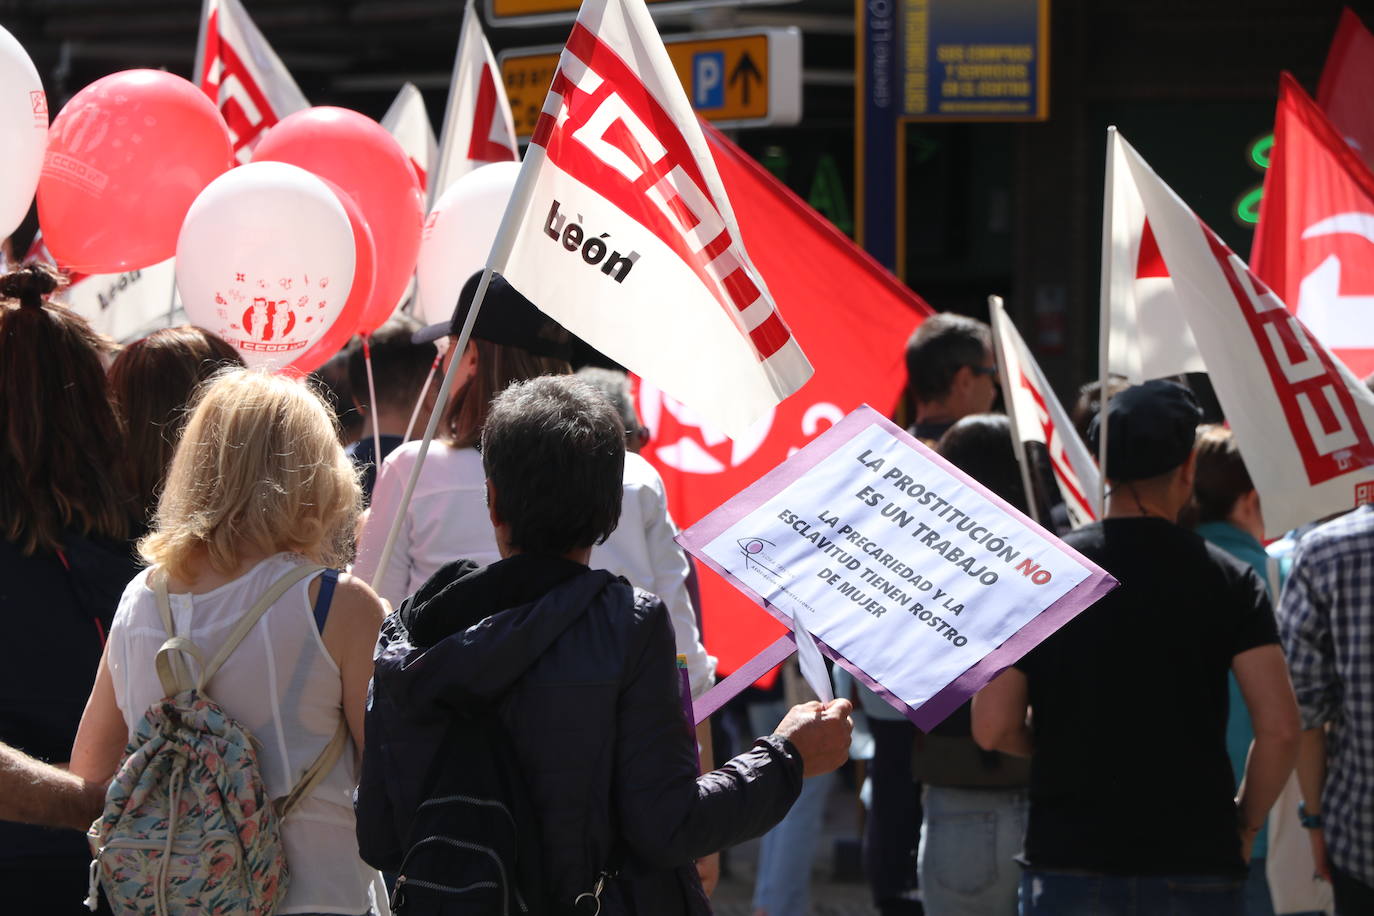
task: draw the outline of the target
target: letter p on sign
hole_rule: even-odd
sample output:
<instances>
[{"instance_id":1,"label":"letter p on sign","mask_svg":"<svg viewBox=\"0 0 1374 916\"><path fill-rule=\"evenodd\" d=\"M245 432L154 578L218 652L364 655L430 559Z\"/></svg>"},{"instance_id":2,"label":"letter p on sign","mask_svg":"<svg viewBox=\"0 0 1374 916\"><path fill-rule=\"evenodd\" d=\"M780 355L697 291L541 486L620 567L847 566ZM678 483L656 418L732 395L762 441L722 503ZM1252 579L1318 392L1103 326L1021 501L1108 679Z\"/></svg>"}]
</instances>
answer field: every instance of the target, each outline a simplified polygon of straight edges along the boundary
<instances>
[{"instance_id":1,"label":"letter p on sign","mask_svg":"<svg viewBox=\"0 0 1374 916\"><path fill-rule=\"evenodd\" d=\"M725 56L723 52L712 51L693 54L692 75L692 94L693 108L704 109L720 108L724 106L725 72Z\"/></svg>"}]
</instances>

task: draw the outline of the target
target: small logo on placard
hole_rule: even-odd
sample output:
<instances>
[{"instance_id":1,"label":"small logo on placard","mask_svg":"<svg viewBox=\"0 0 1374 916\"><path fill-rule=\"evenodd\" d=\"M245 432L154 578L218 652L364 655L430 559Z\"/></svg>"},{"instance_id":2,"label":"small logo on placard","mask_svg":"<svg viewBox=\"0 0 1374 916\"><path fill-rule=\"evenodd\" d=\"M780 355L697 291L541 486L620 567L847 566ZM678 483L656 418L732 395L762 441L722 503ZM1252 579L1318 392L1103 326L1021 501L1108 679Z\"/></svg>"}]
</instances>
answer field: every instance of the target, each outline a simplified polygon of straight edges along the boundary
<instances>
[{"instance_id":1,"label":"small logo on placard","mask_svg":"<svg viewBox=\"0 0 1374 916\"><path fill-rule=\"evenodd\" d=\"M790 578L782 568L766 549L774 547L775 543L769 540L755 537L737 539L737 543L745 559L746 567L756 569L770 578L779 581Z\"/></svg>"},{"instance_id":2,"label":"small logo on placard","mask_svg":"<svg viewBox=\"0 0 1374 916\"><path fill-rule=\"evenodd\" d=\"M40 90L30 91L30 97L33 117L36 126L46 127L48 124L48 108L45 91Z\"/></svg>"},{"instance_id":3,"label":"small logo on placard","mask_svg":"<svg viewBox=\"0 0 1374 916\"><path fill-rule=\"evenodd\" d=\"M1374 503L1374 481L1366 481L1355 484L1355 505L1359 506Z\"/></svg>"}]
</instances>

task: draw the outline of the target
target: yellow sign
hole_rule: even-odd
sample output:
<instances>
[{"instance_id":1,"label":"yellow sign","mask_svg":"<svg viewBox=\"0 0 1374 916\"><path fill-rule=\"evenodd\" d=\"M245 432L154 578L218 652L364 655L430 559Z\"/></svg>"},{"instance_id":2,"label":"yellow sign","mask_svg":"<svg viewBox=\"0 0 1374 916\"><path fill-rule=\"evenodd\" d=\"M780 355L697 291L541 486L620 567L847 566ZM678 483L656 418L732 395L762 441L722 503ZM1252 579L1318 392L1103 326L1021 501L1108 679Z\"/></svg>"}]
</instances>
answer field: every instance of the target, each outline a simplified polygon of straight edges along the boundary
<instances>
[{"instance_id":1,"label":"yellow sign","mask_svg":"<svg viewBox=\"0 0 1374 916\"><path fill-rule=\"evenodd\" d=\"M791 124L800 119L800 33L791 28L711 35L696 34L663 40L670 58L694 109L707 120L737 124ZM514 117L516 134L522 138L531 135L557 67L561 49L542 47L506 51L500 57L500 69Z\"/></svg>"}]
</instances>

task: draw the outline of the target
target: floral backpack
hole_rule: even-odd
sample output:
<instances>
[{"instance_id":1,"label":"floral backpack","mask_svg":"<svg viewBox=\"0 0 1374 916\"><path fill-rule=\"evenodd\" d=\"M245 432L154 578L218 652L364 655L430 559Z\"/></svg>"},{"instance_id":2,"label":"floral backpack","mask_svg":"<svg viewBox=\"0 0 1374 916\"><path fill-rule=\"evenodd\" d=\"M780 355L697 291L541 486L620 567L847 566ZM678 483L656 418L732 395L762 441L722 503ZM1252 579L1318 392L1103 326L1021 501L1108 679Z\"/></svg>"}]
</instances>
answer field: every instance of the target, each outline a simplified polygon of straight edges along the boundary
<instances>
[{"instance_id":1,"label":"floral backpack","mask_svg":"<svg viewBox=\"0 0 1374 916\"><path fill-rule=\"evenodd\" d=\"M262 778L254 738L206 694L206 686L260 618L288 589L324 568L305 564L286 574L264 593L234 628L221 649L207 664L195 643L176 635L164 574L152 574L159 612L169 637L156 654L156 669L166 697L150 707L137 725L106 796L104 812L87 833L93 853L87 906L97 909L97 880L115 912L143 916L177 916L184 913L271 916L286 894L289 876L279 824L299 800L308 795L335 764L349 738L344 720L330 742L285 798L271 799ZM193 683L179 652L193 658L201 674Z\"/></svg>"}]
</instances>

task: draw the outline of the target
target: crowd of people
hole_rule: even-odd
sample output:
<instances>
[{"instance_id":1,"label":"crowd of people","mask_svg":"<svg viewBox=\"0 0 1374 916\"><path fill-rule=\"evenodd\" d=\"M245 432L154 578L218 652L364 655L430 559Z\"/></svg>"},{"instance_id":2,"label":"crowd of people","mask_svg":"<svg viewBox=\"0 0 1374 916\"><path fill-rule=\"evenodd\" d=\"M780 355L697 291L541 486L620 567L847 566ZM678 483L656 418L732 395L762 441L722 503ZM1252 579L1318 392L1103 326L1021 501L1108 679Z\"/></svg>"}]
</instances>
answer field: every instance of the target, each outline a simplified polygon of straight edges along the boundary
<instances>
[{"instance_id":1,"label":"crowd of people","mask_svg":"<svg viewBox=\"0 0 1374 916\"><path fill-rule=\"evenodd\" d=\"M764 835L754 906L758 916L801 916L831 775L849 758L854 719L872 736L864 859L876 909L884 915L1305 913L1374 914L1374 577L1374 509L1364 507L1264 548L1263 506L1227 427L1203 424L1198 399L1179 381L1111 382L1105 415L1096 384L1085 387L1074 416L1090 446L1106 433L1109 492L1103 520L1071 531L1047 473L1021 474L1007 417L993 412L1000 384L987 325L952 313L929 317L907 342L909 430L1016 508L1044 507L1039 520L1122 584L1043 642L927 735L852 681L828 703L800 698L757 726L761 736L717 767L709 728L691 729L690 704L715 682L715 662L703 644L693 566L679 546L662 479L636 451L647 442L621 372L573 365L573 339L498 277L461 353L456 346L477 282L469 282L451 320L427 329L398 316L370 339L371 382L359 347L349 347L306 384L244 368L233 348L197 327L170 328L114 350L54 297L59 277L33 265L0 277L0 600L24 629L0 682L0 900L15 913L248 911L351 916L389 911L708 914L721 849ZM436 409L438 432L403 510L422 431ZM437 375L457 360L453 397L437 405Z\"/></svg>"}]
</instances>

